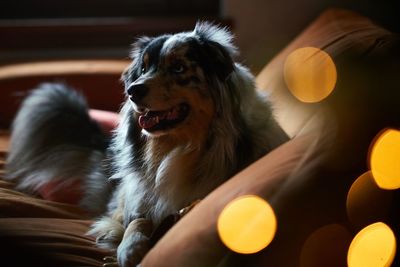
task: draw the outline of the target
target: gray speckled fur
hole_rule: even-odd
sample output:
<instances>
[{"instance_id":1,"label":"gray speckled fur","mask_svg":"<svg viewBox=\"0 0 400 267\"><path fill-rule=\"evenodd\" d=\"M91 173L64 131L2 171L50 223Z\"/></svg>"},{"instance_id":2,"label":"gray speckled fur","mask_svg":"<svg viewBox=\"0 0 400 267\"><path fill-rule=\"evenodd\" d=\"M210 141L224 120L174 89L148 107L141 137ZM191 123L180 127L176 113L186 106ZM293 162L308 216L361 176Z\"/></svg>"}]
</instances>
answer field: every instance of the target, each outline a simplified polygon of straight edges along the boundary
<instances>
[{"instance_id":1,"label":"gray speckled fur","mask_svg":"<svg viewBox=\"0 0 400 267\"><path fill-rule=\"evenodd\" d=\"M13 124L10 150L6 164L6 179L16 182L18 190L34 193L44 184L55 179L60 182L59 186L67 188L69 184L82 178L85 185L85 195L81 205L95 215L103 212L106 204L109 189L104 171L100 166L105 156L105 138L97 124L89 118L85 100L76 92L61 84L46 83L39 86L24 100Z\"/></svg>"},{"instance_id":2,"label":"gray speckled fur","mask_svg":"<svg viewBox=\"0 0 400 267\"><path fill-rule=\"evenodd\" d=\"M35 188L52 177L71 179L87 179L89 195L81 204L97 214L102 210L109 196L106 178L118 181L117 189L113 193L103 217L94 224L90 233L98 236L99 245L115 249L119 244L118 251L124 251L133 245L124 241L120 244L126 226L133 220L140 217L148 218L156 225L167 215L173 213L197 199L202 198L233 175L287 140L287 136L274 119L270 105L267 101L255 88L254 78L247 68L238 63L234 63L234 57L237 52L232 42L233 37L227 30L204 23L199 23L194 31L164 36L167 40L160 51L165 54L169 47L191 40L207 46L221 62L220 74L206 72L211 96L215 105L215 114L208 131L206 146L201 148L202 153L196 158L196 167L186 171L181 164L182 158L199 149L188 143L176 147L160 158L145 146L152 138L143 135L137 125L138 118L129 100L124 103L121 112L121 121L113 136L108 151L103 146L102 137L98 129L88 116L85 102L79 95L58 85L44 85L30 96L23 104L14 124L11 150L7 165L9 178L17 181L19 189ZM123 76L123 80L127 86L140 76L139 57L144 46L153 39L141 38L134 46L132 54L133 63ZM115 221L112 217L119 203L123 203L122 222ZM68 136L69 128L77 130L79 135ZM71 114L70 122L64 122L61 118L66 114ZM223 72L225 65L229 67L225 76ZM117 255L121 260L124 255Z\"/></svg>"}]
</instances>

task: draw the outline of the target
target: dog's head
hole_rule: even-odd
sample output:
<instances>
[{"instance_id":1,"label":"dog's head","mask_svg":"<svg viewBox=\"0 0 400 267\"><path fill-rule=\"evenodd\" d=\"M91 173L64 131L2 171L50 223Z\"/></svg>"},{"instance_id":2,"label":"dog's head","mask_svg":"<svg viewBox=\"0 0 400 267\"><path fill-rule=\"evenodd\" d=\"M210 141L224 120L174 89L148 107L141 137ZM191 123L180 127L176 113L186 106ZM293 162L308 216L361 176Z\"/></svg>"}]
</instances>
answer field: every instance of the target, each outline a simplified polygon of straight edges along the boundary
<instances>
[{"instance_id":1,"label":"dog's head","mask_svg":"<svg viewBox=\"0 0 400 267\"><path fill-rule=\"evenodd\" d=\"M136 114L137 122L143 133L150 136L191 134L198 129L204 132L209 126L213 118L221 107L220 101L221 97L220 84L225 82L235 67L233 59L236 50L232 43L232 36L224 29L205 23L198 23L193 32L185 32L172 35L165 35L153 38L143 37L136 41L131 55L133 62L124 74L122 78L125 84L125 92Z\"/></svg>"}]
</instances>

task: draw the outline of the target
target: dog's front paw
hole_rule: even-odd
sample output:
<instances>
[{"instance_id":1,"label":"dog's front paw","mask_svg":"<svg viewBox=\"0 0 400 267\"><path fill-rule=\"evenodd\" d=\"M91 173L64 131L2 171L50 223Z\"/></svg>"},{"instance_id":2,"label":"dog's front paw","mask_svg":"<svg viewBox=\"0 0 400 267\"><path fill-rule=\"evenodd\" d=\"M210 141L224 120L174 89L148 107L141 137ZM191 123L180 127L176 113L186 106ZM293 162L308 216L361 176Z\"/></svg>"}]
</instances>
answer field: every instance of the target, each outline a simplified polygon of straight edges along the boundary
<instances>
[{"instance_id":1,"label":"dog's front paw","mask_svg":"<svg viewBox=\"0 0 400 267\"><path fill-rule=\"evenodd\" d=\"M152 225L151 221L144 219L140 218L133 221L129 224L126 230L122 241L117 250L117 254L118 262L120 267L130 267L138 265L141 261L150 248L150 241L149 237L152 231Z\"/></svg>"},{"instance_id":2,"label":"dog's front paw","mask_svg":"<svg viewBox=\"0 0 400 267\"><path fill-rule=\"evenodd\" d=\"M108 217L104 217L98 221L93 224L91 230L86 234L96 236L96 244L98 247L115 250L120 243L124 234L124 227L118 222Z\"/></svg>"},{"instance_id":3,"label":"dog's front paw","mask_svg":"<svg viewBox=\"0 0 400 267\"><path fill-rule=\"evenodd\" d=\"M117 253L117 257L118 261L120 267L133 267L138 265L141 261L150 248L149 243L149 238L139 232L137 232L132 234L129 238L124 239L118 247Z\"/></svg>"},{"instance_id":4,"label":"dog's front paw","mask_svg":"<svg viewBox=\"0 0 400 267\"><path fill-rule=\"evenodd\" d=\"M119 267L117 260L117 257L115 256L108 256L103 258L104 264L101 266L106 267Z\"/></svg>"}]
</instances>

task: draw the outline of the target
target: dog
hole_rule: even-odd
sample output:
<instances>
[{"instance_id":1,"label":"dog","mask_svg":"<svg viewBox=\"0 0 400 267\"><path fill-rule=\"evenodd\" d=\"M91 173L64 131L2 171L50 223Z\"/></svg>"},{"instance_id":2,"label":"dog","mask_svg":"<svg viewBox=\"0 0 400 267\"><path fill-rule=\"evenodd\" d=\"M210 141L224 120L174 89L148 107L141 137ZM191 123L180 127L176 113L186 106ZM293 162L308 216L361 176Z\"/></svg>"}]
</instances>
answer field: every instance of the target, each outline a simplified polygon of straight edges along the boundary
<instances>
[{"instance_id":1,"label":"dog","mask_svg":"<svg viewBox=\"0 0 400 267\"><path fill-rule=\"evenodd\" d=\"M97 218L89 233L97 237L96 245L116 251L116 260L120 266L134 266L139 263L149 248L149 236L165 217L205 196L233 175L281 144L287 141L288 137L274 118L271 106L266 97L256 90L253 76L245 66L235 61L237 49L233 44L233 35L225 28L205 22L198 22L193 31L152 37L141 37L135 42L131 53L132 63L122 75L126 99L120 111L121 120L112 137L108 139L88 114L88 108L84 98L75 91L62 84L42 84L25 99L14 121L11 140L11 149L6 163L8 179L16 182L18 189L31 192L57 178L58 185L66 188L75 181L82 181L84 192L80 205Z\"/></svg>"}]
</instances>

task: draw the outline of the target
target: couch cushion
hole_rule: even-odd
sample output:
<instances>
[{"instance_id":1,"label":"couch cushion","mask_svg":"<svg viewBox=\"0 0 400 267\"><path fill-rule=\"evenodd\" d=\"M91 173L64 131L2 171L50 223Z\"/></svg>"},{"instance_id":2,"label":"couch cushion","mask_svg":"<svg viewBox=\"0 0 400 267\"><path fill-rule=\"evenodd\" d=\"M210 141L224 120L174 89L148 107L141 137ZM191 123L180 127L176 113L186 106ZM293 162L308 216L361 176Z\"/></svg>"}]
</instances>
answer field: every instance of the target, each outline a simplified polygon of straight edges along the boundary
<instances>
[{"instance_id":1,"label":"couch cushion","mask_svg":"<svg viewBox=\"0 0 400 267\"><path fill-rule=\"evenodd\" d=\"M0 237L2 241L0 245L0 254L3 255L2 266L102 266L104 257L110 255L110 252L95 247L93 238L89 237L85 235L90 224L89 220L82 220L47 218L0 218ZM17 205L14 209L18 209Z\"/></svg>"},{"instance_id":2,"label":"couch cushion","mask_svg":"<svg viewBox=\"0 0 400 267\"><path fill-rule=\"evenodd\" d=\"M2 255L2 266L102 266L103 262L103 257L110 255L109 251L103 250L95 247L94 241L93 237L86 236L91 221L84 211L75 205L66 204L42 199L13 190L14 184L2 180L4 173L4 163L9 141L9 133L2 131L0 135L0 236L1 241L0 245L0 255Z\"/></svg>"}]
</instances>

